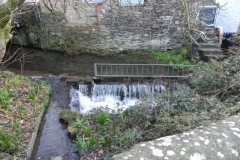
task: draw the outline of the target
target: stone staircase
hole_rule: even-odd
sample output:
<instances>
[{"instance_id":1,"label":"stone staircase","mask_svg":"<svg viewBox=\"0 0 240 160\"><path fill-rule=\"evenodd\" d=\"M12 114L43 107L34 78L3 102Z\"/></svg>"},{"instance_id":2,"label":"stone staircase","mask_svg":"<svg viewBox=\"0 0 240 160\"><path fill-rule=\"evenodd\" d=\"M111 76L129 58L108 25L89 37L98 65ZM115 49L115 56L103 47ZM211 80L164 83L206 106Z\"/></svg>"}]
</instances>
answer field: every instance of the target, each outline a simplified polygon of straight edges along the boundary
<instances>
[{"instance_id":1,"label":"stone staircase","mask_svg":"<svg viewBox=\"0 0 240 160\"><path fill-rule=\"evenodd\" d=\"M216 60L223 59L225 56L224 57L223 52L219 45L218 40L219 39L212 39L216 35L210 34L208 34L207 37L210 38L211 38L211 40L205 41L200 41L199 44L200 46L198 48L198 54L201 60L205 61L209 61L211 59L218 59Z\"/></svg>"}]
</instances>

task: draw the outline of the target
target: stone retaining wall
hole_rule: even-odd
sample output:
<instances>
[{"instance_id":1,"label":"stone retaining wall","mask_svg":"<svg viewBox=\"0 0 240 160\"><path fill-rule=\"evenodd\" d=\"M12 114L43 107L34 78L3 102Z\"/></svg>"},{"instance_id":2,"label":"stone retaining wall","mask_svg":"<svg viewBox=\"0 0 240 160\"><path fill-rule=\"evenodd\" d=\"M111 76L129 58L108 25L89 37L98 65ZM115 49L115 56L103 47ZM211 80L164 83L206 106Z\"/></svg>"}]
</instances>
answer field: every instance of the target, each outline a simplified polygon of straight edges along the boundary
<instances>
[{"instance_id":1,"label":"stone retaining wall","mask_svg":"<svg viewBox=\"0 0 240 160\"><path fill-rule=\"evenodd\" d=\"M77 53L88 52L102 54L102 53L115 52L126 50L139 49L164 50L171 49L181 46L183 42L183 38L180 23L181 25L181 10L176 10L178 3L174 0L144 0L144 3L132 6L120 4L118 0L107 0L102 3L82 3L79 5L74 4L63 7L62 4L55 0L51 0L51 3L54 4L56 12L54 16L45 5L42 0L40 0L40 10L41 10L39 27L41 25L43 33L39 39L39 43L41 44L41 48L53 50L64 51L68 54ZM66 19L62 19L63 16L57 13L58 11L62 11L64 7L66 9ZM74 7L79 7L79 13L74 10ZM50 6L49 1L45 0L46 4Z\"/></svg>"}]
</instances>

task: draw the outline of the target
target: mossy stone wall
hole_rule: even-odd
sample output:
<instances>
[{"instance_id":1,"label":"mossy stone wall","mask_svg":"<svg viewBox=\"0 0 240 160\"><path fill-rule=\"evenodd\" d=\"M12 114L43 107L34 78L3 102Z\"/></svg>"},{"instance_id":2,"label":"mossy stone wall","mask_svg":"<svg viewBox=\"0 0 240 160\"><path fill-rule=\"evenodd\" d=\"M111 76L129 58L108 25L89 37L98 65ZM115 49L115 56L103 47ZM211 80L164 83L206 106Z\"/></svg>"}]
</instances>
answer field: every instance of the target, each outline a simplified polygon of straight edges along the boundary
<instances>
[{"instance_id":1,"label":"mossy stone wall","mask_svg":"<svg viewBox=\"0 0 240 160\"><path fill-rule=\"evenodd\" d=\"M39 29L38 34L37 31L39 47L44 49L62 51L68 54L92 53L101 54L105 54L127 50L141 49L162 50L162 51L179 47L183 44L183 39L181 25L181 10L175 10L179 4L175 1L163 0L145 0L143 5L129 6L120 5L119 0L107 0L100 4L90 4L86 9L85 13L82 13L82 19L77 17L73 9L68 7L65 14L66 18L60 20L49 11L40 1L40 9L41 11L39 24L35 24Z\"/></svg>"}]
</instances>

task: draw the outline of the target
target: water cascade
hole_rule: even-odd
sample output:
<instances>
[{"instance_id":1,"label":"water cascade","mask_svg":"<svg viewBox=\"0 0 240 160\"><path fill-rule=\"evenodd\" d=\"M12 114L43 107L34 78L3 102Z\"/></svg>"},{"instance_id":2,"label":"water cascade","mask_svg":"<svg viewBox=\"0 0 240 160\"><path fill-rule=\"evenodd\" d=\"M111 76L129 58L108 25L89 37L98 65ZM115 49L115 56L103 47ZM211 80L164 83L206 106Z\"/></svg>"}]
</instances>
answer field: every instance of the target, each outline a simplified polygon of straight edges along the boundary
<instances>
[{"instance_id":1,"label":"water cascade","mask_svg":"<svg viewBox=\"0 0 240 160\"><path fill-rule=\"evenodd\" d=\"M119 112L124 110L131 106L133 106L140 102L142 98L146 93L150 93L157 92L159 93L165 90L165 86L161 85L153 84L140 84L140 83L124 85L126 84L98 84L92 83L91 87L85 84L79 84L79 89L76 89L72 88L70 92L71 100L70 106L72 110L78 111L84 114L88 114L95 110L96 109L101 109L106 110L113 113Z\"/></svg>"}]
</instances>

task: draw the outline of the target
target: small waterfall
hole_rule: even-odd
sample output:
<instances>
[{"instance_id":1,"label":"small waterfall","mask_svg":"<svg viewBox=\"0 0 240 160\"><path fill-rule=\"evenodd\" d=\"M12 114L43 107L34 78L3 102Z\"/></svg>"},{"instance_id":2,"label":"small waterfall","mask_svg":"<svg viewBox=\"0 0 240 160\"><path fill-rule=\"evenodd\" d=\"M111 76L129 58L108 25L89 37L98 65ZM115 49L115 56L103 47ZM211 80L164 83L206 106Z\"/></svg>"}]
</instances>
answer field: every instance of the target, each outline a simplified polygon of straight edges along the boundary
<instances>
[{"instance_id":1,"label":"small waterfall","mask_svg":"<svg viewBox=\"0 0 240 160\"><path fill-rule=\"evenodd\" d=\"M101 109L106 110L113 113L120 112L126 109L131 106L133 106L140 102L142 98L146 93L150 93L157 92L159 93L165 90L165 86L161 85L156 85L155 83L151 84L138 84L140 83L126 85L122 84L98 84L92 83L92 85L91 89L85 84L79 84L79 90L72 88L70 92L71 100L70 106L72 110L78 111L84 114L89 114L96 109Z\"/></svg>"},{"instance_id":2,"label":"small waterfall","mask_svg":"<svg viewBox=\"0 0 240 160\"><path fill-rule=\"evenodd\" d=\"M84 84L85 85L79 85L79 92L80 92L85 96L89 95L88 94L88 86Z\"/></svg>"}]
</instances>

